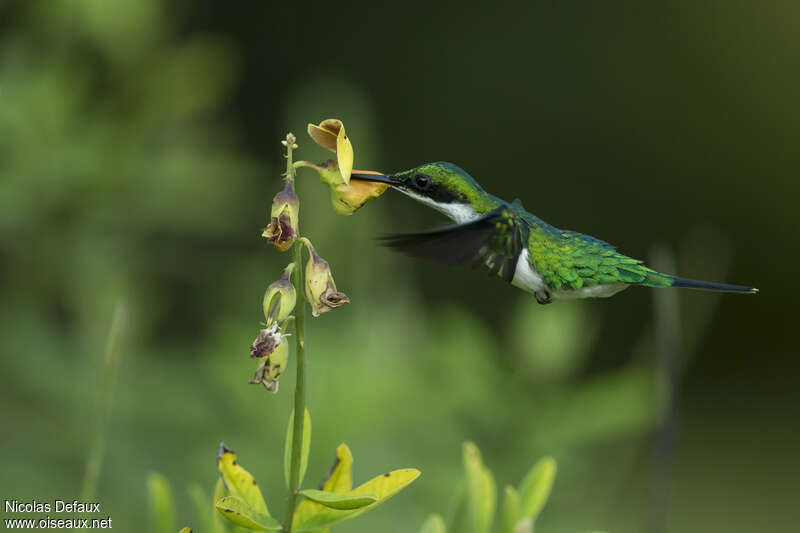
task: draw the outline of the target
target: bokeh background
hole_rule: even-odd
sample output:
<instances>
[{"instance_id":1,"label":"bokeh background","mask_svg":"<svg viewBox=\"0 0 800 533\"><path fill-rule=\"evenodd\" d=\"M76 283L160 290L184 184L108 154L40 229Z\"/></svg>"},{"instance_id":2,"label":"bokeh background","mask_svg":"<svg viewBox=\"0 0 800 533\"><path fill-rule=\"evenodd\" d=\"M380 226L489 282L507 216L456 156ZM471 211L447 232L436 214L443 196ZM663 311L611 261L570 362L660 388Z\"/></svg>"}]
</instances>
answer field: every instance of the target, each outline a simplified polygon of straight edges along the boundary
<instances>
[{"instance_id":1,"label":"bokeh background","mask_svg":"<svg viewBox=\"0 0 800 533\"><path fill-rule=\"evenodd\" d=\"M517 483L536 458L549 453L559 461L559 476L536 531L787 531L796 527L799 425L795 282L800 249L797 238L800 6L792 2L496 2L480 6L360 2L159 2L155 0L0 2L0 403L1 498L46 500L78 497L102 397L104 348L115 307L122 305L128 320L119 341L116 390L96 493L119 531L147 531L146 473L161 471L174 485L179 524L197 523L186 488L214 486L216 445L224 440L258 479L273 510L283 511L282 447L294 376L290 368L276 397L246 383L255 367L246 354L261 322L261 294L288 261L259 237L283 168L281 140L288 130L298 134L300 159L328 158L305 134L305 123L341 117L355 146L356 167L396 172L430 160L455 161L499 197L522 199L528 209L557 226L586 232L618 244L623 252L675 267L684 276L758 285L758 297L675 292L680 308L646 290L631 289L611 299L538 306L532 297L469 269L453 270L391 254L373 240L379 233L417 230L441 223L439 215L391 191L349 218L333 213L326 188L310 172L299 176L303 230L316 244L353 304L309 322L309 402L315 426L308 481L327 473L336 444L347 441L355 455L358 481L394 467L417 466L424 476L392 502L336 529L340 532L415 532L428 512L445 511L460 474L460 442L474 439L500 484Z\"/></svg>"}]
</instances>

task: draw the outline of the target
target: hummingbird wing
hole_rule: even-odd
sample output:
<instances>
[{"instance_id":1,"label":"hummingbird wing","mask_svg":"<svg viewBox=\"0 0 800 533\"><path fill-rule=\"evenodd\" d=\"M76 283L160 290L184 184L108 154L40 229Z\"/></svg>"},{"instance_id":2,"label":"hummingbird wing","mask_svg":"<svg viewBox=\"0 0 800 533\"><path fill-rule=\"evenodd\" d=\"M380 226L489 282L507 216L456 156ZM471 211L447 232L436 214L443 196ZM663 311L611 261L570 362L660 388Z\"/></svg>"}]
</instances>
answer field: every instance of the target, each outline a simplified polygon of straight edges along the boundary
<instances>
[{"instance_id":1,"label":"hummingbird wing","mask_svg":"<svg viewBox=\"0 0 800 533\"><path fill-rule=\"evenodd\" d=\"M525 223L513 212L505 206L500 207L468 223L452 225L426 232L405 234L393 234L382 237L384 244L412 256L428 259L449 265L470 264L483 268L491 274L497 275L509 282L513 279L517 261L527 238Z\"/></svg>"}]
</instances>

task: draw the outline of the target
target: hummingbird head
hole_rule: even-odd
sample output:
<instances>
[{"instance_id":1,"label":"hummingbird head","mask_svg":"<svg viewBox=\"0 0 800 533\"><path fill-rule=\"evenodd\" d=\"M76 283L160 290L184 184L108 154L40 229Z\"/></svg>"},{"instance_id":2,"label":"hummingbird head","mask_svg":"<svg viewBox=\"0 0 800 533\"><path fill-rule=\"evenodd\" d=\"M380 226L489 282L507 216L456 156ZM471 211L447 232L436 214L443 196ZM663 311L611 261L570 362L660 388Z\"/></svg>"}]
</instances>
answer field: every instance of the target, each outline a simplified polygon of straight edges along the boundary
<instances>
[{"instance_id":1,"label":"hummingbird head","mask_svg":"<svg viewBox=\"0 0 800 533\"><path fill-rule=\"evenodd\" d=\"M488 195L470 175L458 166L447 162L435 162L425 164L399 173L387 175L353 171L350 179L387 183L393 188L445 214L458 223L467 222L494 208L487 203Z\"/></svg>"}]
</instances>

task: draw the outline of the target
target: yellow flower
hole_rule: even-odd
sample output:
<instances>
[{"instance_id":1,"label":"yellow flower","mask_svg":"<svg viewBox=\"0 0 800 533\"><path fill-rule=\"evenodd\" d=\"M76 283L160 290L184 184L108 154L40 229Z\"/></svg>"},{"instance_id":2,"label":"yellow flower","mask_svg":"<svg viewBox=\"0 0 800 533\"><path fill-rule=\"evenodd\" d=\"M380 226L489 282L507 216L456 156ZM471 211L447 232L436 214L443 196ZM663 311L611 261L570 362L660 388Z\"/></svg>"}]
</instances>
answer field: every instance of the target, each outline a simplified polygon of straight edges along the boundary
<instances>
[{"instance_id":1,"label":"yellow flower","mask_svg":"<svg viewBox=\"0 0 800 533\"><path fill-rule=\"evenodd\" d=\"M307 161L299 161L294 164L295 168L307 167L317 171L322 181L329 185L331 192L331 199L334 209L341 214L350 215L370 200L378 197L390 186L386 183L358 180L345 183L340 173L337 161L332 160L321 163L314 163ZM362 175L366 174L382 176L380 173L371 171L354 171Z\"/></svg>"},{"instance_id":2,"label":"yellow flower","mask_svg":"<svg viewBox=\"0 0 800 533\"><path fill-rule=\"evenodd\" d=\"M319 125L308 124L308 133L317 144L335 153L342 178L345 184L349 183L351 173L353 169L354 154L351 142L347 136L343 123L337 119L327 119L322 121Z\"/></svg>"},{"instance_id":3,"label":"yellow flower","mask_svg":"<svg viewBox=\"0 0 800 533\"><path fill-rule=\"evenodd\" d=\"M378 172L353 170L354 155L352 146L346 134L342 122L336 119L327 119L318 125L308 124L308 133L319 145L336 153L337 159L319 163L300 161L293 164L295 168L307 167L312 168L318 172L322 181L330 186L332 203L336 211L341 214L351 214L362 206L368 201L381 195L388 187L388 183L358 180L354 181L350 179L352 174L384 176Z\"/></svg>"},{"instance_id":4,"label":"yellow flower","mask_svg":"<svg viewBox=\"0 0 800 533\"><path fill-rule=\"evenodd\" d=\"M274 197L270 215L270 224L263 230L262 235L280 251L286 251L291 247L298 234L299 204L299 199L295 193L291 181L287 180L284 189Z\"/></svg>"}]
</instances>

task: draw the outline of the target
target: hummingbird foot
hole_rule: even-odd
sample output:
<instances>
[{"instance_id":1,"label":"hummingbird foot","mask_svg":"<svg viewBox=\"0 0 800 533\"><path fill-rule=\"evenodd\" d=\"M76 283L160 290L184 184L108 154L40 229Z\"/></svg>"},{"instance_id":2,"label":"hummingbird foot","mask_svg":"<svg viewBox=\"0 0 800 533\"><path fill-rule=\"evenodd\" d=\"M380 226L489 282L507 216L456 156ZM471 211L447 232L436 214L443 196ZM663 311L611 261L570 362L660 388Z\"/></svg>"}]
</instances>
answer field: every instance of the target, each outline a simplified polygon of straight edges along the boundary
<instances>
[{"instance_id":1,"label":"hummingbird foot","mask_svg":"<svg viewBox=\"0 0 800 533\"><path fill-rule=\"evenodd\" d=\"M549 291L537 291L533 293L537 302L540 304L548 304L552 303L552 297Z\"/></svg>"}]
</instances>

